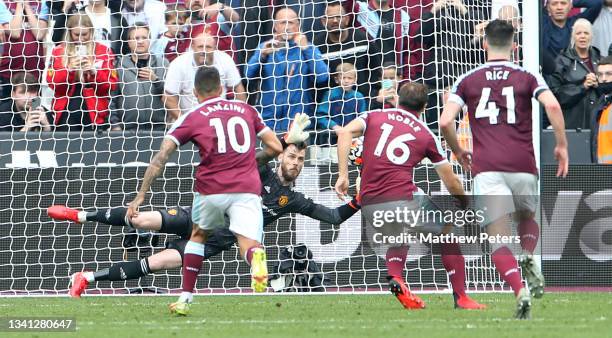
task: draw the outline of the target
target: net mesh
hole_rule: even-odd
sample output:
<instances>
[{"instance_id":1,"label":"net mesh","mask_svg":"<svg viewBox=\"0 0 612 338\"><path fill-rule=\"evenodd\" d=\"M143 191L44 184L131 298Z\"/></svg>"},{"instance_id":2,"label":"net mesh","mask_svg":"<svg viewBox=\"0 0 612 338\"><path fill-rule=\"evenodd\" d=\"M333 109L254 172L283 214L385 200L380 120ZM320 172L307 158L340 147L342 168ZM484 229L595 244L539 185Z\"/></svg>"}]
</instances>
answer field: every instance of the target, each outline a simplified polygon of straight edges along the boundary
<instances>
[{"instance_id":1,"label":"net mesh","mask_svg":"<svg viewBox=\"0 0 612 338\"><path fill-rule=\"evenodd\" d=\"M249 0L220 3L198 0L177 3L141 0L131 2L90 0L67 6L55 1L37 2L5 1L12 17L5 27L0 79L5 100L0 151L0 294L66 293L71 272L100 270L117 262L142 258L164 250L164 244L177 236L139 230L131 247L125 240L135 229L94 223L78 224L54 221L46 215L46 207L57 204L88 211L127 205L136 195L139 180L172 120L193 107L193 77L196 64L206 61L219 69L226 97L248 101L260 111L266 123L278 133L286 131L290 117L299 111L311 114L313 123L307 163L294 188L327 207L340 205L333 191L337 171L334 127L345 125L363 111L395 105L397 87L407 81L424 81L431 88L428 107L422 118L435 133L446 90L460 74L484 61L481 39L481 23L500 16L514 20L520 33L520 1L449 1L409 0L359 2L286 1L286 7L277 1ZM279 252L284 246L305 243L321 265L328 290L384 290L386 286L384 255L363 243L365 232L359 213L339 226L326 224L298 215L288 215L265 227L265 241L270 267L278 262ZM194 164L200 161L192 147L182 147L152 189L151 201L142 209L153 210L191 205ZM234 248L205 262L197 287L201 292L235 292L249 290L249 269ZM445 290L450 286L439 256L424 244L411 247L405 276L412 290ZM174 290L181 287L180 269L169 269L138 280L96 283L87 292L123 293L127 290ZM504 287L487 256L467 256L466 262L468 290L500 290ZM415 170L415 183L428 194L445 193L431 165L424 163ZM461 142L471 143L467 118L460 123ZM469 191L471 179L456 166ZM351 183L359 172L351 168ZM142 22L148 29L131 29Z\"/></svg>"}]
</instances>

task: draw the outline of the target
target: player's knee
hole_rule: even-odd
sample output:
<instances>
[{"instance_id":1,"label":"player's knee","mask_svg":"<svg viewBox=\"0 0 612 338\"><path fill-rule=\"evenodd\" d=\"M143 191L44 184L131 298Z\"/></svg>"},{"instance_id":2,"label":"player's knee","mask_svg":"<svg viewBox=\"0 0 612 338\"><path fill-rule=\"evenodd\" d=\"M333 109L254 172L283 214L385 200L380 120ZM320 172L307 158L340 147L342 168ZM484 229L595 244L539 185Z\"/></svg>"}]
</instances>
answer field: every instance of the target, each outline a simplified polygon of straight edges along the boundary
<instances>
[{"instance_id":1,"label":"player's knee","mask_svg":"<svg viewBox=\"0 0 612 338\"><path fill-rule=\"evenodd\" d=\"M198 227L196 227L194 226L190 240L196 242L200 243L204 243L206 241L207 235L206 237L206 232Z\"/></svg>"},{"instance_id":2,"label":"player's knee","mask_svg":"<svg viewBox=\"0 0 612 338\"><path fill-rule=\"evenodd\" d=\"M525 221L528 220L533 219L535 218L535 214L533 211L527 210L521 210L515 212L515 219L519 222Z\"/></svg>"},{"instance_id":3,"label":"player's knee","mask_svg":"<svg viewBox=\"0 0 612 338\"><path fill-rule=\"evenodd\" d=\"M148 258L149 268L151 272L155 272L174 268L181 267L182 263L182 257L180 253L178 248L170 248Z\"/></svg>"}]
</instances>

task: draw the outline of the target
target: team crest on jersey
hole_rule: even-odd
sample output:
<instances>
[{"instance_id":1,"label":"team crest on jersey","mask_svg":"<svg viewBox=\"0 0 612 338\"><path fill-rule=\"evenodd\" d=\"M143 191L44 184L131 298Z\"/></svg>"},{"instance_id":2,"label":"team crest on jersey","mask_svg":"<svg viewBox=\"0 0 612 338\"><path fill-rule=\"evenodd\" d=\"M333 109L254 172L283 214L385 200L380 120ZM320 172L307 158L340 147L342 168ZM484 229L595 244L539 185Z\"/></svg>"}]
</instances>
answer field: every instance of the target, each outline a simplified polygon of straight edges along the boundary
<instances>
[{"instance_id":1,"label":"team crest on jersey","mask_svg":"<svg viewBox=\"0 0 612 338\"><path fill-rule=\"evenodd\" d=\"M177 210L175 209L169 209L168 212L169 215L176 216L177 214Z\"/></svg>"},{"instance_id":2,"label":"team crest on jersey","mask_svg":"<svg viewBox=\"0 0 612 338\"><path fill-rule=\"evenodd\" d=\"M287 205L289 201L289 200L288 196L284 195L280 196L278 203L280 207L283 207Z\"/></svg>"}]
</instances>

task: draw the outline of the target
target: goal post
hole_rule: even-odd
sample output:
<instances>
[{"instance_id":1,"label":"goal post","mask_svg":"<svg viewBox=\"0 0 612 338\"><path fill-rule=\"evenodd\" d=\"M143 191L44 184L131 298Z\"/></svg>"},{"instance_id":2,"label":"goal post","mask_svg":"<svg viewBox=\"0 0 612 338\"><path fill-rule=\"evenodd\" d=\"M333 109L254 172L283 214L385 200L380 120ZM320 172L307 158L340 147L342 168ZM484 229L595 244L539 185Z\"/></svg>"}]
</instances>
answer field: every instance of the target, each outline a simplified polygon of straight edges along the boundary
<instances>
[{"instance_id":1,"label":"goal post","mask_svg":"<svg viewBox=\"0 0 612 338\"><path fill-rule=\"evenodd\" d=\"M164 131L105 130L66 132L58 130L21 132L14 130L0 133L0 295L64 295L68 292L70 275L75 272L100 270L125 260L136 260L164 250L165 244L178 236L94 223L76 224L51 220L46 214L47 207L57 204L88 211L125 206L134 198L147 165L161 143ZM279 260L279 252L286 246L303 243L311 250L325 277L324 286L328 292L384 292L387 287L384 252L368 246L365 237L369 234L359 212L340 225L326 224L301 215L288 215L264 227L264 242L268 255L270 270ZM430 36L419 36L415 25L422 25L422 17L410 17L408 60L421 60L408 66L421 71L403 73L417 76L407 80L426 81L430 88L430 105L422 119L436 132L445 89L463 72L483 62L483 50L473 34L475 26L486 20L491 11L467 6L468 11L480 14L458 19L448 18L440 21L440 13L426 20L436 21ZM170 160L164 173L153 186L149 201L141 210L158 210L191 205L194 167L200 159L193 147L182 147ZM316 202L331 207L342 205L332 190L338 173L333 141L327 138L309 145L307 162L294 187ZM201 294L250 293L249 268L234 247L204 263L196 288ZM450 284L439 255L432 253L432 246L418 244L411 247L407 259L405 277L412 290L418 292L449 292ZM93 283L86 294L121 294L146 291L165 293L180 290L181 274L180 269L170 269L149 275L138 280ZM530 70L539 71L538 2L520 0L522 64ZM466 284L468 292L508 290L493 267L490 257L484 252L480 255L466 255ZM446 194L432 165L423 162L414 172L415 184L432 195ZM311 1L299 15L309 15L302 20L321 30L321 1ZM407 0L401 11L425 15L431 8L431 0ZM44 78L41 98L44 106L50 110L54 94ZM534 118L535 155L539 152L539 119ZM471 178L454 163L456 171L464 180L466 189L471 188ZM260 87L245 85L250 96L261 98ZM247 61L238 59L237 69L244 81ZM49 74L52 43L47 41L47 67L42 73ZM312 139L331 133L313 125ZM230 28L233 34L242 34L241 26L249 23L242 21ZM350 177L352 194L358 170L351 166ZM445 44L454 39L462 40L450 53ZM386 85L380 75L372 86L377 90ZM319 88L313 99L321 99L326 88ZM253 37L237 36L236 49L245 44L237 42ZM344 57L353 58L362 49L356 48ZM247 8L235 7L240 16ZM137 101L139 95L131 93L128 97ZM329 69L332 85L335 69ZM337 54L323 56L326 62ZM426 75L425 68L435 72ZM305 32L310 37L318 32ZM400 21L402 13L393 17Z\"/></svg>"}]
</instances>

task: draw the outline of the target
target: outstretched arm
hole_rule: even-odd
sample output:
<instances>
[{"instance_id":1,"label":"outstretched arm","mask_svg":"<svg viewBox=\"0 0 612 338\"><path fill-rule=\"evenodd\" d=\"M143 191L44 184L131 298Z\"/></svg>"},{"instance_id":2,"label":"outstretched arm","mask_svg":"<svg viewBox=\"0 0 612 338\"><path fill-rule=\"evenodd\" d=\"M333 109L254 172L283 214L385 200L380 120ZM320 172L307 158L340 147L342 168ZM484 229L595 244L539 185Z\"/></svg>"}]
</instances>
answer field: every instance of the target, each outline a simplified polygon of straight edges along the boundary
<instances>
[{"instance_id":1,"label":"outstretched arm","mask_svg":"<svg viewBox=\"0 0 612 338\"><path fill-rule=\"evenodd\" d=\"M167 138L165 138L162 143L160 150L153 158L147 169L140 189L135 199L130 204L128 208L127 215L130 218L138 216L138 208L143 201L147 192L149 191L150 187L155 180L163 171L170 156L177 148L177 146L175 142Z\"/></svg>"}]
</instances>

